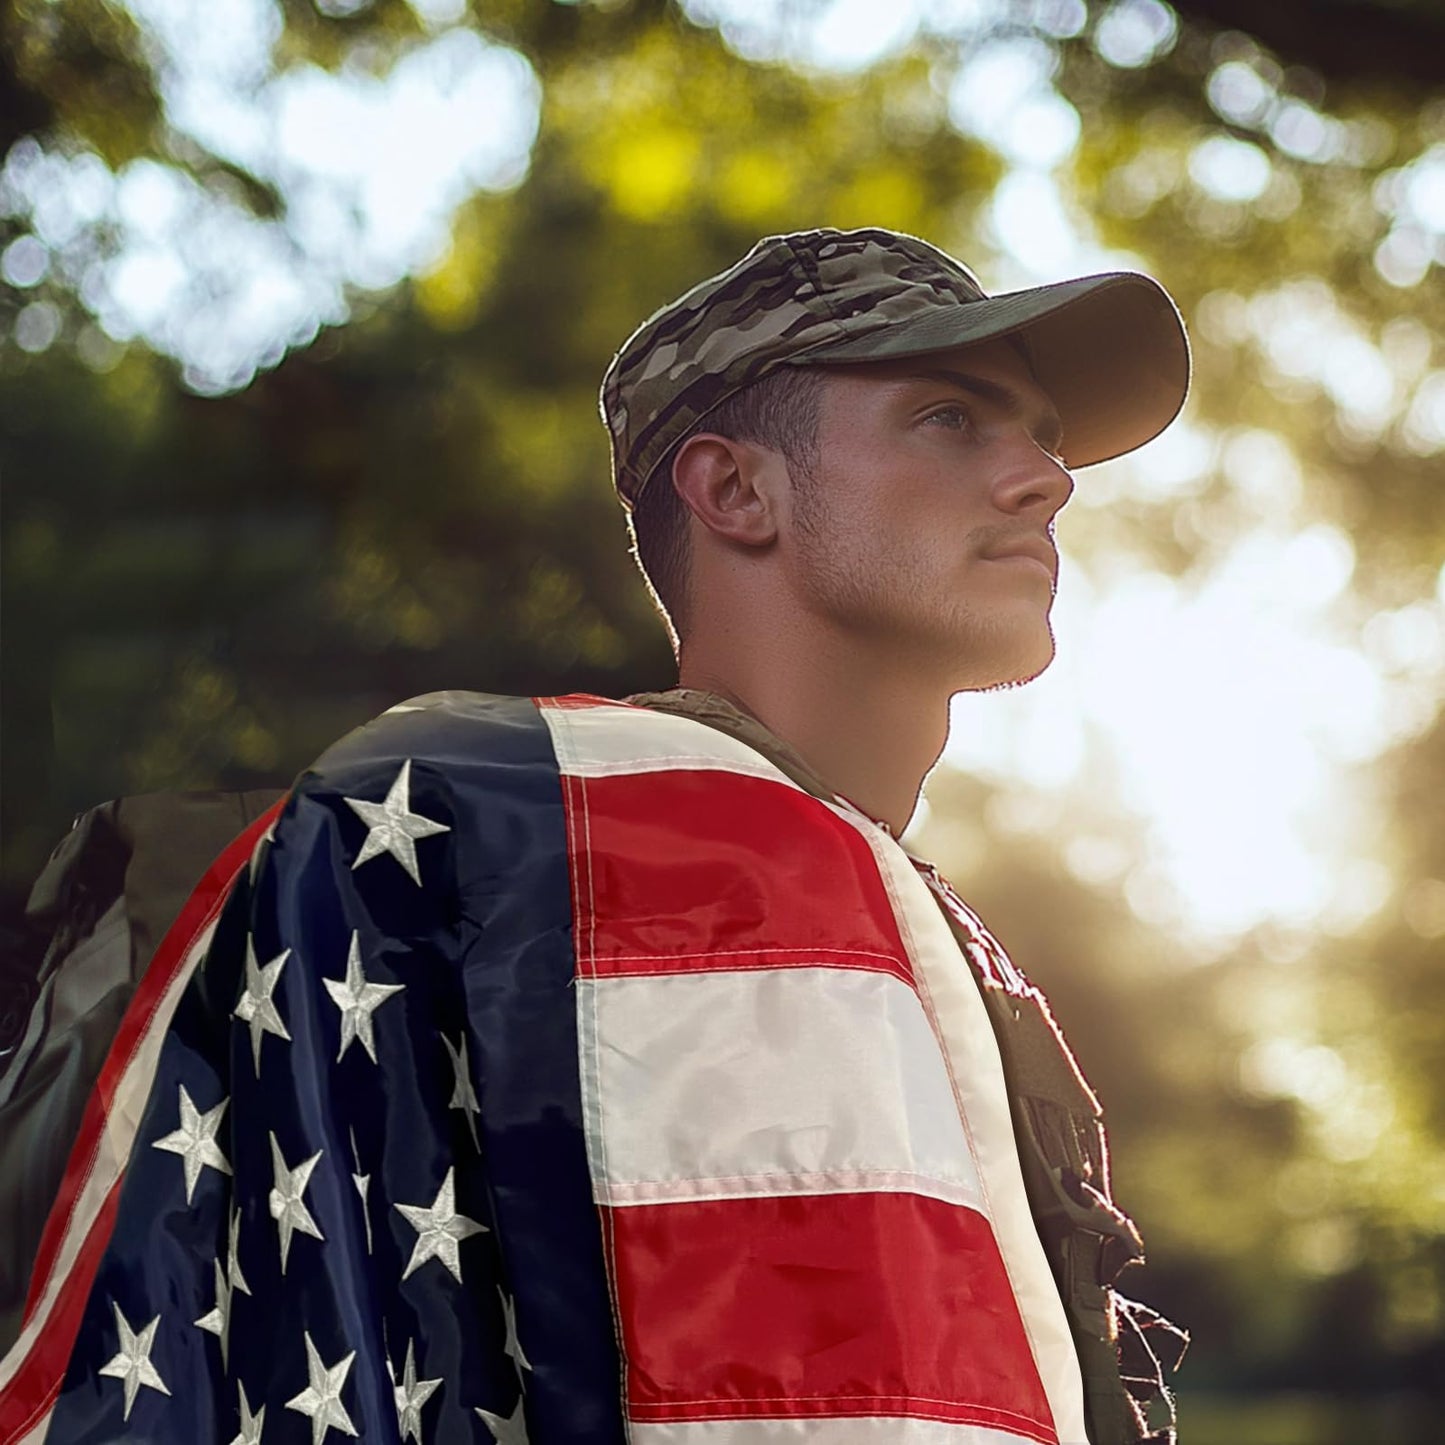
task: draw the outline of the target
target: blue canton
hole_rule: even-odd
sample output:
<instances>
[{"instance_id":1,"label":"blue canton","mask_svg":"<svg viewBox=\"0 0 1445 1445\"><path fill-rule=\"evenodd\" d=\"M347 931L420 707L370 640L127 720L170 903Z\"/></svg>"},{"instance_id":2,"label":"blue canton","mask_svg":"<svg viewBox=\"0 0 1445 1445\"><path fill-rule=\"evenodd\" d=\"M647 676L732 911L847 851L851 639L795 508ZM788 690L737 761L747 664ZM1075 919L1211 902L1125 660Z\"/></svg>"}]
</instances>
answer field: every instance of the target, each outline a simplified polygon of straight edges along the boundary
<instances>
[{"instance_id":1,"label":"blue canton","mask_svg":"<svg viewBox=\"0 0 1445 1445\"><path fill-rule=\"evenodd\" d=\"M621 1441L616 1356L578 1114L569 901L556 764L530 699L498 699L471 720L445 708L400 708L346 738L297 784L273 830L238 876L165 1036L121 1191L114 1231L95 1277L46 1445L133 1439L177 1445L329 1445L348 1437L400 1445L532 1440ZM487 1070L534 1078L529 1117L487 1119ZM555 1217L499 1224L497 1201L522 1182L559 1201ZM545 1361L567 1357L568 1396L547 1389ZM519 1025L502 1005L523 993L536 1005Z\"/></svg>"}]
</instances>

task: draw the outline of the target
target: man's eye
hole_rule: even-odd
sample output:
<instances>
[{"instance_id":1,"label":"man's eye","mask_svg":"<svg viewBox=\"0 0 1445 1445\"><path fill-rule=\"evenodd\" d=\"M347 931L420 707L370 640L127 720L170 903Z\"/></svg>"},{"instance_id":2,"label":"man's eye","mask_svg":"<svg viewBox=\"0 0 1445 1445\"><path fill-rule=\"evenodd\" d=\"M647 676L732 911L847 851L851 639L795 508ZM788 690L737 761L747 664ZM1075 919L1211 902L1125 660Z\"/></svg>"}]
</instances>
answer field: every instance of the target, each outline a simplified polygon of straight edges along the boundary
<instances>
[{"instance_id":1,"label":"man's eye","mask_svg":"<svg viewBox=\"0 0 1445 1445\"><path fill-rule=\"evenodd\" d=\"M952 404L941 408L930 414L925 420L932 421L944 419L943 424L950 429L962 429L968 425L970 419L968 413L962 406Z\"/></svg>"}]
</instances>

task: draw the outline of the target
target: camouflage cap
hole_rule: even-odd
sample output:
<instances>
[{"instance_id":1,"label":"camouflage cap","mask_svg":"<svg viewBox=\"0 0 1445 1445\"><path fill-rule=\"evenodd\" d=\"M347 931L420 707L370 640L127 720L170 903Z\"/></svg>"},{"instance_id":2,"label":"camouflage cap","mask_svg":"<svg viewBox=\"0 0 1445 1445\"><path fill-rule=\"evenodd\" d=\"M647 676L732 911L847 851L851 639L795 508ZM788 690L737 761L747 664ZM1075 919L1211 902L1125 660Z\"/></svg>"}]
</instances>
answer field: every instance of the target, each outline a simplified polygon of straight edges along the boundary
<instances>
[{"instance_id":1,"label":"camouflage cap","mask_svg":"<svg viewBox=\"0 0 1445 1445\"><path fill-rule=\"evenodd\" d=\"M1038 380L1064 421L1063 459L1071 468L1089 465L1131 451L1159 433L1175 418L1187 394L1190 360L1184 325L1169 294L1153 279L1137 272L1109 272L989 297L968 268L932 244L910 235L876 227L846 231L822 228L764 237L739 261L653 313L628 338L606 369L598 401L611 438L613 482L622 505L629 511L672 446L727 397L782 365L856 362L919 355L1016 333L1023 342Z\"/></svg>"}]
</instances>

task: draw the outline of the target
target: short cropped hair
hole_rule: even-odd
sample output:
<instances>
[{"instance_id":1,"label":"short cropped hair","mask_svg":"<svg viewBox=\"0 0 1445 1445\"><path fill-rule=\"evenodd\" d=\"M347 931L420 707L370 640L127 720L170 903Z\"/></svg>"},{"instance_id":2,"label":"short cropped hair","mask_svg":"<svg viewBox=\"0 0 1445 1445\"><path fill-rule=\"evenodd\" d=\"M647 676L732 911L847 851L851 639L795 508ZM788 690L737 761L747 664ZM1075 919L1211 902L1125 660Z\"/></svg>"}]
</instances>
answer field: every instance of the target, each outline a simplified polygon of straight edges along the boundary
<instances>
[{"instance_id":1,"label":"short cropped hair","mask_svg":"<svg viewBox=\"0 0 1445 1445\"><path fill-rule=\"evenodd\" d=\"M819 420L826 367L784 365L735 393L702 418L669 449L629 515L630 551L671 634L675 653L693 624L693 600L690 594L690 510L673 485L673 467L680 450L690 438L701 433L716 433L734 440L755 442L783 453L795 490L808 495L817 470L819 455Z\"/></svg>"}]
</instances>

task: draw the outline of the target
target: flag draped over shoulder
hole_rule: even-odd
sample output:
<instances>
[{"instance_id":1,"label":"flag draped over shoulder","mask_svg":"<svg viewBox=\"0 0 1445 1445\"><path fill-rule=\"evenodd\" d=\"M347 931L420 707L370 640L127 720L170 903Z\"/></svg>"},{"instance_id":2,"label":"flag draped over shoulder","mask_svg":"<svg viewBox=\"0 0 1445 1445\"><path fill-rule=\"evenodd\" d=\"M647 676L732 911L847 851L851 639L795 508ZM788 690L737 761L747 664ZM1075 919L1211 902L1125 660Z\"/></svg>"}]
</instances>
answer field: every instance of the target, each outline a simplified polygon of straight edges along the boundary
<instances>
[{"instance_id":1,"label":"flag draped over shoulder","mask_svg":"<svg viewBox=\"0 0 1445 1445\"><path fill-rule=\"evenodd\" d=\"M239 1445L435 1442L820 1442L1085 1445L1077 1359L1024 1196L995 1043L969 967L908 856L869 822L809 795L751 749L699 723L581 694L539 699L439 692L393 709L338 743L218 859L156 955L108 1057L41 1247L20 1340L0 1364L0 1445L134 1440Z\"/></svg>"}]
</instances>

